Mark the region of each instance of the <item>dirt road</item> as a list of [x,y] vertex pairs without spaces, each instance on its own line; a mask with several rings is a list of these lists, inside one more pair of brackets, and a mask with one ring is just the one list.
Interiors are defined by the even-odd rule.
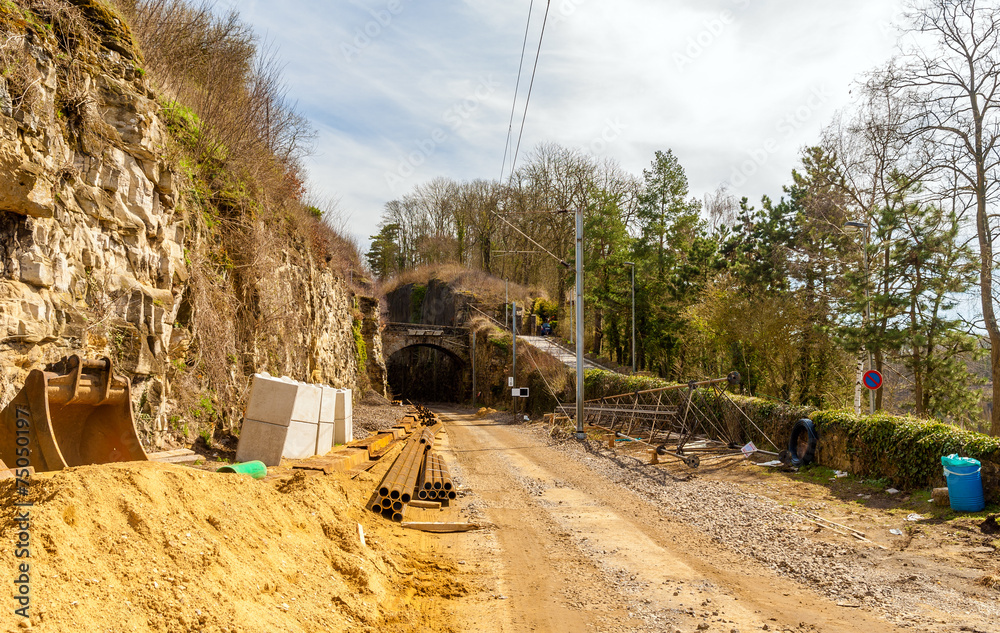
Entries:
[[528,433],[469,415],[443,410],[449,437],[442,449],[465,486],[475,492],[469,509],[495,528],[451,542],[452,554],[462,557],[493,581],[476,608],[462,609],[461,616],[470,620],[458,629],[492,631],[754,631],[758,630],[842,632],[899,630],[886,621],[853,605],[840,606],[746,559],[727,552],[696,531],[667,517],[657,506],[615,484]]

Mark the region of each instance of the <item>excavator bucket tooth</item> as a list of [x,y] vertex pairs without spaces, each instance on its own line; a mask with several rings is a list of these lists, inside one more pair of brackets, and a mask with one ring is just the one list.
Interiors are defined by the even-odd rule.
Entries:
[[36,370],[30,372],[22,389],[0,414],[0,460],[8,464],[33,467],[36,472],[54,471],[76,466],[131,461],[146,461],[148,457],[142,447],[137,434],[132,413],[129,380],[114,373],[111,359],[86,360],[77,355],[68,359],[69,373],[61,374]]

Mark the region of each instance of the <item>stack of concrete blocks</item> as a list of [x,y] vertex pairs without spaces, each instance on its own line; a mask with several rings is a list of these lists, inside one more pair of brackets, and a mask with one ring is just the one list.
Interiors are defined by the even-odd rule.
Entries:
[[240,437],[236,458],[238,462],[259,460],[268,466],[278,466],[281,458],[298,459],[316,455],[323,392],[319,387],[294,381],[287,377],[275,378],[264,373],[255,375]]
[[353,440],[352,392],[294,381],[287,377],[275,378],[266,373],[255,374],[240,437],[236,458],[238,462],[260,460],[268,466],[277,466],[282,458],[299,459],[328,453],[335,444],[345,444]]
[[342,445],[353,441],[352,390],[335,389],[327,386],[322,386],[322,401],[319,422],[319,434],[316,449],[316,454],[323,455],[330,451],[335,445]]

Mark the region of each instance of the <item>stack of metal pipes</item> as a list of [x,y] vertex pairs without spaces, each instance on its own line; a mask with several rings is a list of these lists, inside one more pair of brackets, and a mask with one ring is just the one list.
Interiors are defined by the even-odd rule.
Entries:
[[[411,434],[405,446],[383,479],[369,507],[373,511],[390,520],[401,521],[404,505],[409,504],[418,488],[418,482],[426,468],[426,458],[442,425],[438,423],[432,426],[420,428]],[[447,483],[451,486],[450,477]]]
[[420,500],[436,500],[455,499],[457,495],[447,468],[440,454],[428,450],[425,456],[423,468],[418,483],[417,495]]

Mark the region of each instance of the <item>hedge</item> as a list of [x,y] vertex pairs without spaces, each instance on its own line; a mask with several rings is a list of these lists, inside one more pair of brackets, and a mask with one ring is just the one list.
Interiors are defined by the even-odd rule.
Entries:
[[[811,407],[792,406],[759,398],[730,394],[732,401],[780,448],[785,448],[793,425],[800,418],[811,418],[821,434],[816,457],[819,464],[848,471],[861,477],[885,479],[902,490],[945,485],[940,457],[954,453],[980,460],[983,465],[982,475],[987,496],[991,501],[1000,501],[1000,439],[955,427],[939,421],[892,415],[882,412],[871,415],[856,415],[852,410],[821,410]],[[586,398],[592,399],[678,384],[653,377],[624,375],[592,369],[585,376]],[[747,437],[761,445],[767,441],[752,427],[747,429]],[[733,411],[715,411],[720,418],[739,414]]]

